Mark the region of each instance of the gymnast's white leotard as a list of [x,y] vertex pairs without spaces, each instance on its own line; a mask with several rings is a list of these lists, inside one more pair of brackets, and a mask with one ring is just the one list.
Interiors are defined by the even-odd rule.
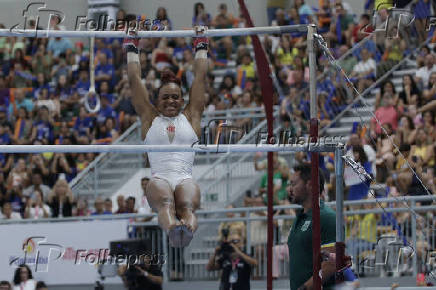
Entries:
[[[165,117],[161,115],[157,117],[153,120],[152,124],[147,133],[144,142],[147,145],[191,145],[198,142],[198,138],[191,125],[184,114],[180,113],[177,117]],[[152,176],[166,180],[174,192],[176,186],[186,179],[192,178],[192,169],[194,161],[195,152],[149,152],[148,156],[150,164]],[[169,141],[172,136],[172,142]]]

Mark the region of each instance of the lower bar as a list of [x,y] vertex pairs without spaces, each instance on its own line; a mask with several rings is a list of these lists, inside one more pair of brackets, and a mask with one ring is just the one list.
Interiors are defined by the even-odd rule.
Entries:
[[47,152],[62,153],[86,153],[90,152],[97,153],[109,152],[116,153],[131,153],[154,152],[207,152],[216,153],[239,152],[334,152],[336,147],[343,145],[338,143],[317,145],[315,144],[297,145],[214,145],[130,145],[0,145],[0,153],[43,153]]

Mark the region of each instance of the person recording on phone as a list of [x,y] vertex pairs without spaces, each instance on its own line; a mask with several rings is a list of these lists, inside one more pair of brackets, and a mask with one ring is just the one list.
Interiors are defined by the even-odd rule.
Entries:
[[213,254],[210,258],[206,267],[207,271],[222,270],[219,290],[250,290],[250,282],[251,268],[258,265],[256,260],[245,253],[243,249],[244,247],[244,243],[240,235],[235,233],[230,235],[228,229],[222,229],[222,239],[219,246],[215,250]]
[[158,265],[158,261],[153,260],[151,255],[141,255],[141,262],[129,266],[125,265],[119,266],[118,270],[118,274],[122,279],[126,289],[131,290],[141,290],[145,289],[150,290],[162,290],[163,276],[160,265]]

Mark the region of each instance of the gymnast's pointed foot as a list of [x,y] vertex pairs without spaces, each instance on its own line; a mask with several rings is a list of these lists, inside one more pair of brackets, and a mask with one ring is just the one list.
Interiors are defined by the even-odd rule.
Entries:
[[171,247],[180,248],[181,248],[185,247],[189,245],[193,237],[193,232],[191,227],[183,222],[183,220],[182,219],[181,224],[173,226],[173,227],[169,229],[168,235],[169,237],[169,243]]

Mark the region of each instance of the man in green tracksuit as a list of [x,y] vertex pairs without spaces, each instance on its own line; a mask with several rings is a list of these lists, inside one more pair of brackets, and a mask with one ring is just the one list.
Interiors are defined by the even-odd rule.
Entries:
[[[301,205],[304,208],[297,212],[297,216],[291,228],[288,240],[289,254],[289,264],[290,286],[290,290],[302,290],[307,289],[309,290],[313,288],[313,280],[312,278],[313,270],[312,226],[312,202],[311,179],[311,168],[310,164],[304,164],[294,168],[295,173],[290,176],[290,181],[288,187],[289,197],[292,203]],[[336,230],[336,214],[332,209],[324,205],[324,201],[320,201],[320,208],[321,232],[321,243],[322,251],[331,252],[335,252]],[[323,264],[321,276],[324,290],[326,286],[334,285],[334,278],[335,268]],[[324,179],[320,171],[320,193],[322,193],[324,188]]]

